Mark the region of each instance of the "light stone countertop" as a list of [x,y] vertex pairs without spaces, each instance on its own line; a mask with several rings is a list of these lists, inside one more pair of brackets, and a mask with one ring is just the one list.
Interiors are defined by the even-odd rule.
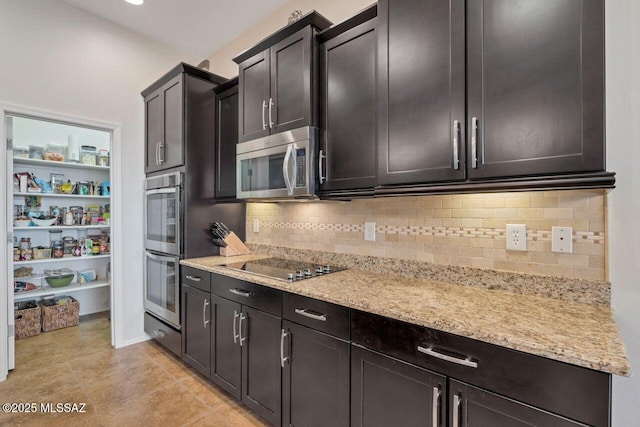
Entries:
[[389,275],[374,274],[359,270],[352,269],[293,283],[272,279],[222,267],[225,264],[269,257],[265,255],[253,254],[233,257],[215,256],[182,260],[181,264],[333,303],[505,347],[592,369],[622,376],[631,376],[631,367],[610,306],[579,303],[532,295],[525,295],[496,290]]

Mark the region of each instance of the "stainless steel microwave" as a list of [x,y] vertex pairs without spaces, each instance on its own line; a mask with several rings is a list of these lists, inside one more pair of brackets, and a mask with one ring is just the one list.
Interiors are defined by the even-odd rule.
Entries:
[[238,144],[236,153],[237,197],[247,199],[273,199],[316,198],[316,172],[314,160],[316,156],[316,145],[318,138],[318,129],[314,127],[305,127]]

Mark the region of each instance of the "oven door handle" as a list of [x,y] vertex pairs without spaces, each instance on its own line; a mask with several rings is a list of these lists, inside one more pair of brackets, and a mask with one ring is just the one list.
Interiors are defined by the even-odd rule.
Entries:
[[176,262],[174,263],[179,263],[179,257],[175,256],[166,256],[156,255],[147,251],[145,251],[146,253],[146,257],[151,258],[155,260],[164,261],[164,260],[169,261]]
[[[285,155],[283,165],[283,174],[288,195],[293,196],[295,188],[295,175],[297,168],[295,152],[294,144],[288,144]],[[290,167],[289,167],[293,162],[293,167],[291,170]],[[292,171],[294,175],[292,180],[291,175]]]
[[145,191],[147,195],[154,194],[166,194],[177,193],[178,189],[178,187],[172,187],[170,188],[163,188],[159,189],[145,190]]

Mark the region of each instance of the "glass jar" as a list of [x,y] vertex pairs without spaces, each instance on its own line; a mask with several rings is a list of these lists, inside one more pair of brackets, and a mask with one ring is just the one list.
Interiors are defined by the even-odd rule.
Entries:
[[71,236],[64,236],[62,240],[64,247],[64,255],[72,255],[74,247],[76,247],[78,243],[77,239]]
[[104,149],[100,149],[98,153],[98,165],[101,166],[109,166],[109,151]]
[[44,148],[40,146],[30,145],[29,148],[29,158],[32,159],[43,159],[44,155]]
[[80,154],[80,163],[84,165],[96,165],[97,161],[97,156],[96,147],[83,145]]
[[61,145],[53,144],[47,144],[44,150],[43,157],[44,160],[57,161],[65,161],[65,147]]
[[49,234],[50,247],[52,247],[55,242],[63,241],[62,240],[62,230],[51,230],[50,229]]
[[52,254],[53,258],[62,258],[64,255],[64,244],[60,241],[58,241],[53,243],[52,248]]
[[31,241],[29,237],[23,237],[20,242],[20,246],[19,246],[21,250],[30,250],[31,248]]
[[16,158],[29,158],[29,148],[27,147],[14,145],[13,150],[13,157]]

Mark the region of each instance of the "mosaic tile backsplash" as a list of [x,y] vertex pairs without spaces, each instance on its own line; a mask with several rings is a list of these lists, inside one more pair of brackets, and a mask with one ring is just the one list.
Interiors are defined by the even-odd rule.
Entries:
[[[252,243],[349,254],[384,257],[515,272],[579,279],[606,280],[605,190],[572,190],[561,191],[444,195],[367,199],[348,202],[252,203],[247,204],[247,242]],[[551,252],[551,226],[573,226],[573,254]],[[506,224],[523,224],[527,225],[527,252],[506,251]],[[364,241],[364,221],[376,222],[376,242]],[[254,219],[259,221],[259,233],[252,232]]]

